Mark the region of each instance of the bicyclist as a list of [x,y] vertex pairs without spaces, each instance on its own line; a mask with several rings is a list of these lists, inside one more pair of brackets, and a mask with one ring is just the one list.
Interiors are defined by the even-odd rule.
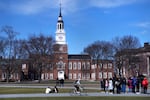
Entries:
[[74,84],[75,89],[75,93],[80,93],[80,79],[79,79],[75,81]]

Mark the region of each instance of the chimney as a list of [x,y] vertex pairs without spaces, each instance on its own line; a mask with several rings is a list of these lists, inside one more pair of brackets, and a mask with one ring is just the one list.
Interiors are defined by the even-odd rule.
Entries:
[[144,45],[144,47],[149,47],[150,46],[149,42],[145,42]]

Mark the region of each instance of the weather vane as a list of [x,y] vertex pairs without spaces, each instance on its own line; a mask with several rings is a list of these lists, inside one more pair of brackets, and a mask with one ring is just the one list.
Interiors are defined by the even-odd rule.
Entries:
[[62,0],[60,0],[60,9],[61,7]]

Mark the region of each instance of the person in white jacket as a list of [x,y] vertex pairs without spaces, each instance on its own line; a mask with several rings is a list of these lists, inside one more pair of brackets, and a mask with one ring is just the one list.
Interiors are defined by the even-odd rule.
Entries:
[[109,93],[111,93],[112,95],[113,91],[113,81],[111,77],[108,82],[108,87]]
[[51,93],[51,91],[52,91],[50,87],[47,87],[45,91],[46,94]]

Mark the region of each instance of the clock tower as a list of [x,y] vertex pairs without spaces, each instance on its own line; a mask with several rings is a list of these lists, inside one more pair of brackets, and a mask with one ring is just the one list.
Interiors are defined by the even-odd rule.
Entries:
[[68,47],[66,41],[66,34],[64,28],[64,22],[62,17],[61,8],[61,3],[60,6],[60,10],[57,23],[56,27],[55,38],[55,44],[53,46],[53,50],[54,54],[53,52],[54,56],[53,54],[54,65],[53,63],[54,71],[53,69],[54,73],[54,79],[58,78],[60,80],[65,78],[65,76],[68,76]]
[[66,37],[64,27],[64,23],[62,18],[61,9],[61,4],[60,6],[60,11],[57,23],[56,36],[55,35],[56,40],[56,44],[66,44]]

